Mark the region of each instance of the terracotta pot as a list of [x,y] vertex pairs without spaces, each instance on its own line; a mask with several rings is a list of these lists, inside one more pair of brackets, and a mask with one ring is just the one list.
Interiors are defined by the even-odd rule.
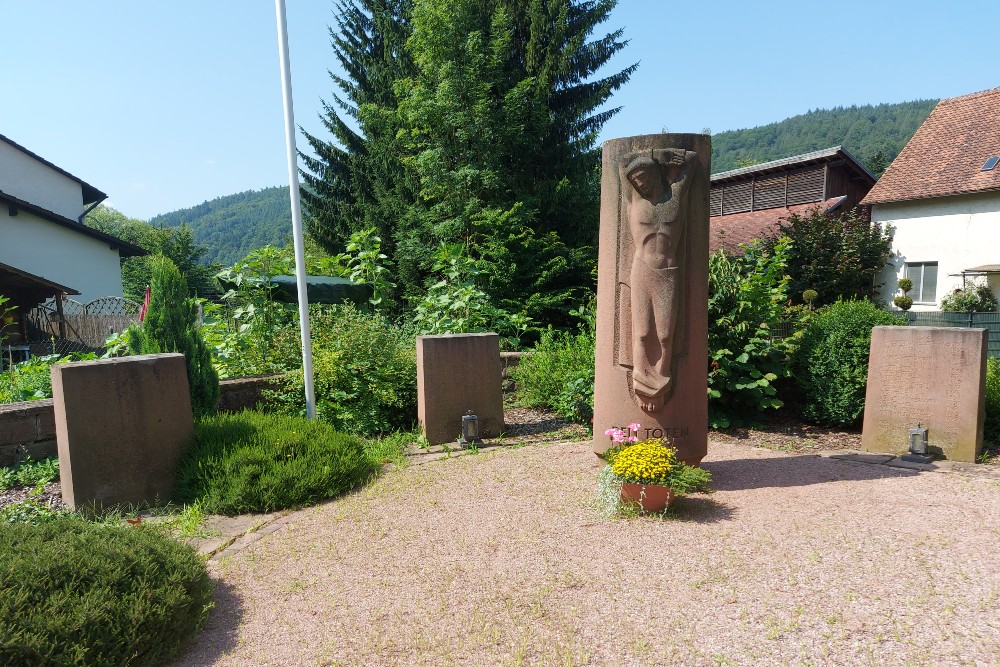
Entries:
[[670,487],[655,485],[647,485],[622,483],[621,500],[625,503],[639,503],[644,512],[660,512],[667,508],[674,501],[675,495]]

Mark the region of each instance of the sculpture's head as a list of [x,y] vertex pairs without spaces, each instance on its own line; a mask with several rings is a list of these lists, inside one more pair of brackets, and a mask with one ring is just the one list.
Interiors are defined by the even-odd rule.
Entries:
[[626,168],[626,176],[635,189],[644,197],[649,197],[655,192],[655,183],[661,178],[658,163],[648,156],[641,156],[631,161]]

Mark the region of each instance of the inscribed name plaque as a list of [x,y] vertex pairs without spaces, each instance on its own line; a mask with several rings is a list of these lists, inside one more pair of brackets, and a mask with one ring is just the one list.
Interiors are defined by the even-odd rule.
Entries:
[[909,430],[919,424],[928,429],[928,443],[931,450],[951,460],[973,462],[982,451],[985,410],[985,385],[988,332],[984,329],[940,327],[878,326],[872,332],[862,438],[862,447],[865,451],[900,455],[907,451]]
[[660,134],[610,140],[603,145],[600,236],[599,240],[594,425],[594,451],[602,455],[611,445],[605,430],[640,423],[639,438],[664,437],[671,439],[682,460],[695,465],[705,456],[707,445],[707,315],[710,136],[687,134]]
[[60,477],[63,499],[70,508],[99,509],[122,505],[141,506],[167,502],[172,494],[174,477],[179,461],[194,432],[185,359],[182,354],[157,354],[55,365],[51,369]]

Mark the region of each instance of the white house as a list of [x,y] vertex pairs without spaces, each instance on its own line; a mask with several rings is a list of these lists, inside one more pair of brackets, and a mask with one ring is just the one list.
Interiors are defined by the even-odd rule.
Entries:
[[0,292],[12,300],[23,311],[56,294],[69,294],[84,302],[105,296],[122,296],[120,257],[146,254],[145,250],[115,237],[86,227],[82,222],[84,215],[106,198],[104,193],[0,134]]
[[908,277],[913,281],[913,311],[939,310],[942,297],[972,281],[985,281],[995,293],[1000,294],[1000,88],[941,101],[861,203],[872,205],[872,220],[895,228],[892,266],[885,269],[880,279],[884,283],[881,296],[889,304],[898,292],[896,285],[899,278]]

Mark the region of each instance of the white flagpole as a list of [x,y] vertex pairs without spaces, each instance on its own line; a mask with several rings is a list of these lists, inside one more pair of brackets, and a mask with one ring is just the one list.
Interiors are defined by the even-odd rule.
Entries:
[[284,0],[275,0],[277,23],[279,54],[282,88],[292,222],[297,284],[297,289],[307,417],[311,420],[315,418],[315,396],[305,263],[303,233],[297,165],[297,157],[287,34],[287,24]]

